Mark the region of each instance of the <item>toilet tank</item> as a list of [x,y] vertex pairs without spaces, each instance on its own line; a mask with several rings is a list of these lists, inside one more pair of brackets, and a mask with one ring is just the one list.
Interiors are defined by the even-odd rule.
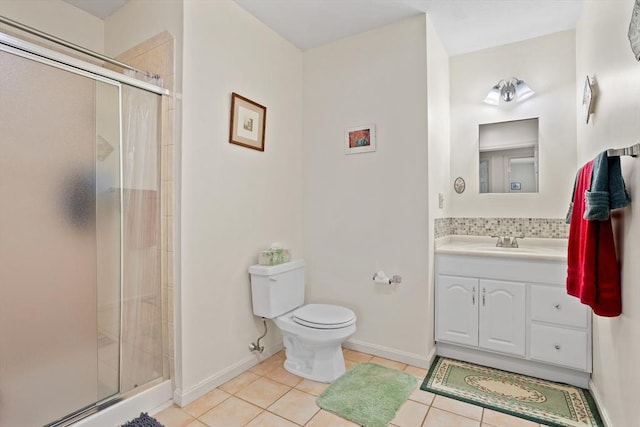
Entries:
[[253,309],[254,315],[269,318],[275,318],[304,304],[304,291],[305,287],[304,260],[295,260],[274,266],[253,265],[248,268],[251,276],[251,282]]

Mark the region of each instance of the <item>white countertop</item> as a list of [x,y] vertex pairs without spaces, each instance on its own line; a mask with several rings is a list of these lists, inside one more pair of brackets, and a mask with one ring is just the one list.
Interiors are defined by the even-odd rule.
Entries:
[[481,236],[468,236],[453,235],[440,238],[435,240],[435,254],[445,254],[494,257],[539,260],[545,260],[566,261],[567,255],[567,239],[535,238],[521,238],[517,240],[519,248],[501,247],[496,247],[497,238]]

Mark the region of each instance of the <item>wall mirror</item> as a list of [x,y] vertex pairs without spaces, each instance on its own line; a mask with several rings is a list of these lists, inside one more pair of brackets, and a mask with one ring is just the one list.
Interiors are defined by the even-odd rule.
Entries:
[[483,124],[479,125],[479,193],[533,193],[538,192],[538,118]]

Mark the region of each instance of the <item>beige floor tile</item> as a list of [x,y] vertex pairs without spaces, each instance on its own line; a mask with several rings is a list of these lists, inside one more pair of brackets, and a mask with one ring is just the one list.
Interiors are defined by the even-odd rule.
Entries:
[[331,413],[323,410],[320,410],[304,427],[358,427],[358,425]]
[[265,409],[277,400],[292,388],[263,377],[239,391],[235,395],[264,409]]
[[210,427],[239,427],[245,425],[259,414],[262,410],[254,405],[232,396],[201,416],[198,420]]
[[483,415],[482,422],[493,426],[500,427],[539,427],[539,424],[531,421],[509,415],[489,409],[485,409]]
[[433,393],[421,390],[419,384],[409,397],[409,399],[414,401],[428,405],[431,405],[435,397]]
[[266,377],[273,380],[288,386],[294,387],[304,379],[287,371],[281,366],[279,366],[264,375]]
[[207,427],[207,425],[197,420],[195,420],[185,426],[186,427]]
[[304,379],[304,380],[295,386],[295,388],[304,392],[311,394],[315,396],[319,396],[330,384],[313,381],[308,379]]
[[356,351],[349,349],[343,349],[343,355],[345,360],[348,360],[359,363],[369,362],[372,358],[372,355],[367,354]]
[[391,422],[396,426],[401,427],[411,427],[420,426],[424,420],[429,408],[428,406],[408,399],[400,408]]
[[263,411],[263,412],[251,421],[246,427],[297,427],[297,424],[291,422],[267,411]]
[[225,400],[231,396],[230,394],[224,391],[217,389],[215,389],[184,407],[181,409],[185,412],[196,418],[203,414]]
[[437,394],[431,406],[472,419],[480,421],[482,417],[483,408],[468,403],[445,397]]
[[480,422],[475,420],[451,413],[437,408],[431,407],[423,424],[422,427],[480,427]]
[[316,404],[316,397],[298,390],[292,389],[270,406],[268,408],[269,411],[294,422],[298,424],[303,425],[311,419],[320,409]]
[[394,369],[401,371],[403,371],[407,366],[406,364],[388,359],[375,356],[369,361],[371,363],[375,363],[381,365]]
[[152,416],[161,424],[166,427],[184,427],[188,424],[194,421],[194,417],[185,412],[175,405],[173,405],[168,408]]
[[403,371],[414,376],[418,379],[422,381],[426,376],[428,371],[425,369],[412,366],[408,365]]
[[220,389],[230,394],[234,394],[241,390],[252,383],[258,380],[260,376],[254,373],[247,371],[237,376],[231,380],[224,384],[218,387]]
[[249,371],[258,375],[262,376],[266,374],[274,369],[283,365],[284,360],[284,356],[280,353],[276,353],[276,354],[267,359],[255,366],[250,369]]
[[345,360],[345,367],[347,371],[351,369],[360,363],[358,362],[357,362],[349,360]]

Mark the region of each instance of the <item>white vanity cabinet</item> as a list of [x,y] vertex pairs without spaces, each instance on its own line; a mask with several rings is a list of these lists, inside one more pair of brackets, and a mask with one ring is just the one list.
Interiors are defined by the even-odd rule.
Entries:
[[591,369],[591,311],[575,298],[567,295],[565,291],[566,263],[565,259],[510,257],[505,248],[505,256],[500,251],[485,257],[479,254],[459,254],[436,251],[435,299],[437,352],[441,355],[561,382],[587,387]]
[[446,308],[438,310],[436,338],[446,341],[524,356],[525,352],[525,285],[521,283],[500,281],[447,275],[439,275],[437,279],[437,307]]

